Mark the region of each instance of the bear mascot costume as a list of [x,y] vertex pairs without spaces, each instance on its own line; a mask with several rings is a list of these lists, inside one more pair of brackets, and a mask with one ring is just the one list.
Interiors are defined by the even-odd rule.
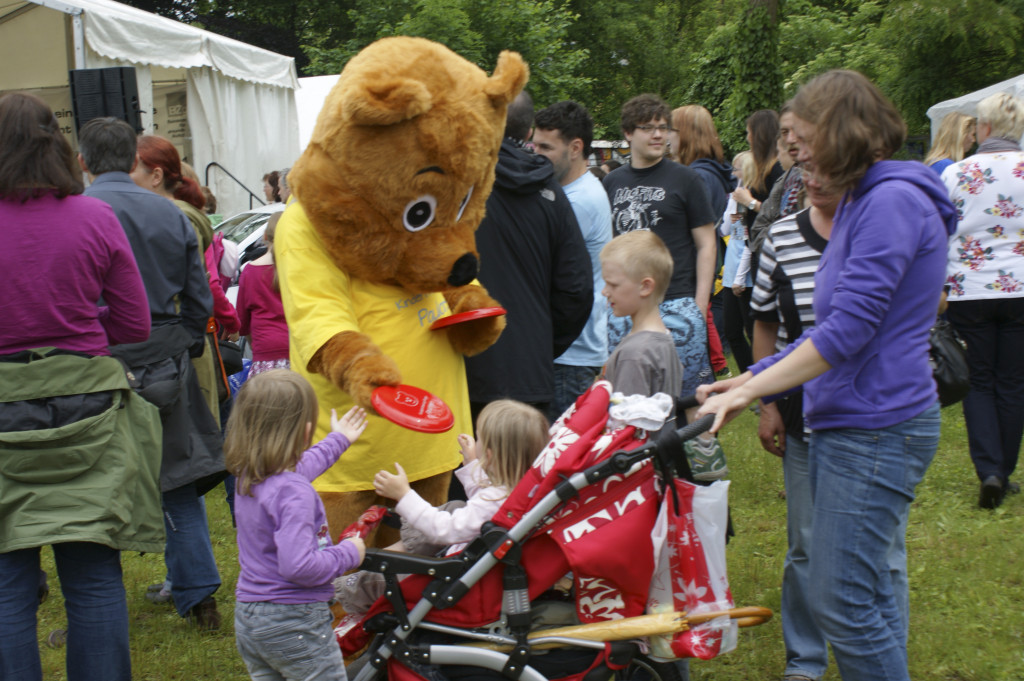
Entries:
[[[314,442],[329,433],[331,408],[342,414],[355,404],[366,408],[371,417],[364,435],[314,484],[325,505],[331,536],[335,537],[372,504],[386,502],[373,491],[374,474],[399,462],[422,497],[434,506],[445,501],[452,471],[461,462],[457,434],[472,431],[463,357],[481,352],[496,341],[505,323],[501,315],[430,330],[431,323],[449,315],[500,305],[475,281],[479,265],[474,236],[492,186],[508,105],[527,83],[528,69],[518,53],[502,52],[492,76],[439,44],[421,38],[395,37],[376,41],[349,61],[322,108],[309,144],[287,177],[295,197],[278,224],[274,249],[289,332],[291,368],[311,381],[320,404]],[[379,417],[370,406],[374,388],[401,384],[419,387],[443,399],[454,413],[454,428],[440,434],[414,432]],[[374,543],[385,546],[398,535],[382,531]]]

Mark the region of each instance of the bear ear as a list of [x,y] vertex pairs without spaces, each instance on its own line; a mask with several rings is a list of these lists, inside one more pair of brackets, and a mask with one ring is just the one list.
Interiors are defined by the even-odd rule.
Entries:
[[506,50],[500,53],[496,67],[493,74],[487,81],[484,88],[485,93],[496,107],[507,105],[518,95],[529,79],[529,68],[518,53]]
[[391,78],[364,78],[353,84],[343,104],[343,114],[355,124],[387,126],[421,115],[432,108],[432,98],[430,92],[422,82],[407,78],[393,77]]

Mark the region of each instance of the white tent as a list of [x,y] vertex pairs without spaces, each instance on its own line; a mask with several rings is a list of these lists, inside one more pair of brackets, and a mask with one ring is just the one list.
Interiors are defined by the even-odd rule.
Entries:
[[938,103],[929,108],[926,112],[931,122],[932,141],[933,140],[942,121],[946,115],[954,111],[972,116],[976,115],[977,104],[982,100],[991,95],[1004,92],[1015,96],[1024,98],[1024,74],[1017,76],[965,95]]
[[299,140],[300,148],[305,149],[309,142],[318,117],[327,96],[340,77],[339,75],[303,77],[299,79],[300,86],[296,93],[296,104],[298,115]]
[[74,146],[74,127],[68,70],[73,69],[134,66],[144,130],[170,138],[203,179],[206,175],[218,202],[218,212],[229,214],[249,207],[250,194],[229,176],[233,175],[262,199],[262,175],[291,165],[300,153],[294,91],[298,83],[293,59],[109,0],[0,0],[0,91],[25,90],[42,96],[52,107]]

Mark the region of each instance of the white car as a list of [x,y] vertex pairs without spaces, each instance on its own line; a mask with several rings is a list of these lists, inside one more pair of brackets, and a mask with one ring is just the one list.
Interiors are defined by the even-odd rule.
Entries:
[[[238,247],[239,268],[238,273],[249,262],[263,255],[266,251],[266,246],[262,239],[267,223],[272,214],[283,211],[286,206],[282,203],[275,203],[250,209],[237,214],[223,221],[215,227],[213,231],[223,233],[225,239],[234,242]],[[226,295],[232,305],[236,304],[237,298],[237,287],[238,281],[236,277],[229,288]]]

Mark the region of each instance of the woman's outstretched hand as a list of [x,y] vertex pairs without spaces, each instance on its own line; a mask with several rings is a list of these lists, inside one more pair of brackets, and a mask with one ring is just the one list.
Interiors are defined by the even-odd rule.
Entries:
[[699,386],[696,395],[701,405],[697,412],[698,418],[708,414],[714,414],[716,418],[709,432],[717,433],[723,425],[734,418],[744,410],[757,397],[749,394],[743,387],[754,375],[748,371],[737,377],[707,385]]

